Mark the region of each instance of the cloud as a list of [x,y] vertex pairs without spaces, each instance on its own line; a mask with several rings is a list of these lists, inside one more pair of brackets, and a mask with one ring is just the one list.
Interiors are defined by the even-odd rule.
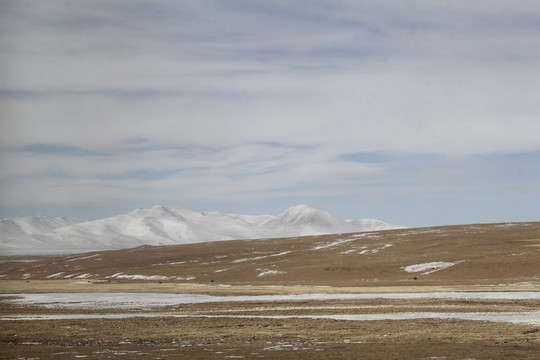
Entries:
[[[265,197],[264,193],[278,189],[293,189],[302,186],[331,186],[336,184],[347,185],[367,175],[373,174],[380,170],[376,165],[354,163],[338,159],[319,149],[272,144],[249,144],[227,148],[202,148],[198,147],[174,148],[154,144],[155,148],[148,148],[144,142],[141,146],[127,147],[111,155],[94,154],[88,151],[77,151],[77,156],[73,156],[72,149],[57,145],[49,145],[45,148],[55,151],[37,153],[17,150],[9,152],[4,158],[5,171],[0,178],[3,186],[2,198],[5,203],[29,206],[38,198],[43,202],[64,204],[72,202],[76,199],[81,202],[115,201],[123,194],[128,197],[154,197],[163,189],[162,201],[172,193],[181,198],[196,198],[208,200],[214,198],[233,198],[242,194],[251,194],[257,197]],[[124,188],[113,196],[108,192],[101,192],[104,187],[112,189]]]
[[[510,178],[483,166],[491,161],[503,167],[510,164],[504,154],[536,154],[540,149],[540,105],[536,96],[540,89],[540,26],[537,20],[540,8],[536,3],[495,1],[408,2],[406,6],[392,1],[317,1],[309,6],[302,2],[222,1],[179,2],[175,1],[49,1],[45,2],[5,1],[0,4],[0,165],[2,169],[0,195],[3,206],[32,206],[32,202],[55,204],[141,201],[156,202],[173,198],[200,201],[300,197],[362,196],[415,193],[428,189],[432,194],[457,193],[480,186],[480,179],[511,194],[518,184],[534,192],[534,181]],[[475,180],[466,175],[477,169],[506,180],[499,183],[484,175]],[[535,180],[539,174],[524,170]]]
[[160,142],[230,145],[254,141],[343,146],[348,151],[401,151],[451,153],[487,153],[495,151],[530,151],[538,148],[538,103],[533,95],[538,91],[538,24],[531,19],[540,9],[500,4],[486,8],[484,2],[434,6],[415,2],[405,7],[385,2],[380,4],[340,2],[307,8],[299,3],[240,3],[203,2],[192,4],[169,2],[104,3],[100,4],[54,2],[26,9],[16,5],[7,7],[2,45],[7,77],[0,92],[4,119],[2,143],[21,146],[31,143],[55,142],[101,148],[129,138],[144,135]]
[[291,78],[279,76],[252,76],[252,92],[243,96],[242,89],[249,89],[249,84],[239,85],[233,82],[245,82],[242,78],[230,81],[228,90],[219,88],[227,96],[206,96],[199,93],[186,95],[146,95],[140,90],[140,96],[113,96],[97,92],[86,95],[61,95],[46,99],[2,101],[4,131],[0,138],[4,144],[15,146],[44,142],[65,143],[69,145],[99,148],[114,146],[117,142],[144,135],[156,141],[192,145],[214,144],[224,146],[250,142],[282,142],[301,145],[325,144],[342,148],[346,151],[396,151],[450,153],[486,153],[500,151],[531,151],[537,149],[540,130],[537,115],[540,111],[538,103],[532,95],[537,92],[538,76],[519,71],[493,78],[495,72],[479,70],[475,73],[419,74],[360,74]]

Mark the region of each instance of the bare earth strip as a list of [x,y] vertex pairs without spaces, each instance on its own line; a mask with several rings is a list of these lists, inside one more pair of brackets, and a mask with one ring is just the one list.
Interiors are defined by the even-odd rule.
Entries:
[[85,293],[92,292],[117,293],[128,292],[139,293],[143,292],[158,293],[229,295],[274,295],[297,294],[338,294],[361,293],[402,293],[454,291],[459,292],[482,291],[540,291],[540,285],[527,284],[505,285],[472,285],[396,286],[333,287],[325,286],[250,285],[242,285],[226,286],[210,284],[184,283],[169,282],[165,283],[133,281],[118,283],[111,283],[101,280],[86,280],[82,281],[64,280],[34,280],[30,281],[20,280],[0,280],[0,294],[25,293],[61,293],[66,292]]

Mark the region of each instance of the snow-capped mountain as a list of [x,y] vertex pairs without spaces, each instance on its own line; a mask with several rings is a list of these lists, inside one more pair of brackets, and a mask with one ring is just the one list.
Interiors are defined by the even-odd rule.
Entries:
[[278,229],[288,234],[287,236],[318,235],[319,234],[356,232],[364,230],[349,223],[330,213],[305,205],[297,205],[287,210],[281,214],[265,223],[265,225],[271,228]]
[[149,209],[138,209],[128,213],[108,218],[91,221],[84,221],[66,218],[53,218],[44,216],[11,218],[0,221],[0,255],[63,254],[102,250],[129,248],[145,245],[168,245],[244,239],[288,237],[337,233],[346,233],[399,228],[379,220],[361,219],[347,221],[322,210],[304,205],[297,205],[277,216],[267,215],[258,216],[229,214],[217,212],[198,212],[180,207],[170,209],[160,206],[155,206]]
[[72,219],[64,217],[50,217],[41,215],[39,216],[26,216],[2,220],[0,223],[0,233],[3,236],[10,233],[15,235],[20,233],[31,234],[40,234],[61,227],[74,224],[83,220]]
[[[357,229],[359,228],[364,229],[361,231],[374,231],[385,230],[389,229],[389,224],[386,223],[380,220],[374,219],[356,219],[352,220],[347,220],[345,221],[352,225]],[[398,228],[400,227],[395,226],[392,228]]]
[[50,217],[41,215],[39,216],[25,216],[21,217],[4,219],[0,221],[0,255],[24,254],[31,253],[41,253],[42,249],[46,249],[52,245],[54,246],[56,240],[47,235],[52,233],[57,229],[64,227],[69,227],[83,220],[72,219],[64,217]]

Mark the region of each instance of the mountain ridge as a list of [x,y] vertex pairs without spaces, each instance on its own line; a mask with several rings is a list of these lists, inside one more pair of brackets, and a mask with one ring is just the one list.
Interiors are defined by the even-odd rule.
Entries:
[[382,230],[400,228],[375,219],[344,220],[325,211],[306,205],[295,205],[277,216],[269,215],[241,215],[216,212],[200,212],[180,207],[169,208],[157,205],[150,208],[139,208],[127,213],[102,219],[87,221],[61,217],[55,218],[44,216],[9,218],[0,220],[0,253],[4,255],[48,255],[131,248],[143,245],[171,245],[232,240],[267,238],[275,238]]

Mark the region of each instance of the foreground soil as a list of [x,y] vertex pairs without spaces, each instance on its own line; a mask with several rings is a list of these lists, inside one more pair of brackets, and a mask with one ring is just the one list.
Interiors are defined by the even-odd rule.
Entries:
[[[394,299],[271,301],[255,301],[187,304],[149,308],[75,308],[48,307],[14,301],[18,294],[31,293],[80,293],[151,293],[229,295],[257,295],[470,291],[540,291],[540,223],[517,223],[456,226],[282,239],[239,241],[159,247],[150,247],[45,258],[4,258],[0,263],[0,312],[0,359],[259,359],[540,359],[540,325],[473,320],[441,319],[377,320],[361,321],[299,318],[290,316],[414,313],[531,313],[540,310],[540,300],[418,299]],[[13,316],[78,315],[96,315],[89,319],[13,320]],[[422,265],[418,271],[406,271],[413,265]],[[130,317],[110,318],[106,316],[126,314]],[[441,267],[429,265],[434,263],[446,265]]]
[[136,318],[127,320],[77,320],[18,322],[10,323],[10,328],[1,330],[0,358],[7,359],[28,358],[53,359],[71,359],[77,357],[86,357],[96,359],[116,358],[209,359],[239,358],[250,359],[260,358],[299,359],[472,359],[537,359],[540,352],[540,342],[537,328],[497,323],[474,323],[470,321],[429,320],[359,322],[299,319],[283,320],[183,318],[163,318],[157,319]]
[[[358,321],[297,318],[267,318],[207,317],[213,315],[252,315],[265,316],[288,315],[360,314],[403,312],[521,312],[534,311],[540,308],[540,300],[417,299],[366,299],[362,300],[298,301],[186,304],[145,309],[123,309],[45,308],[40,306],[15,303],[6,298],[0,298],[0,316],[49,314],[130,314],[138,316],[120,319],[6,320],[0,321],[0,359],[66,359],[81,358],[104,359],[221,359],[233,358],[246,359],[434,359],[537,359],[540,352],[540,326],[499,322],[441,319]],[[194,317],[172,317],[172,315],[189,315]],[[151,314],[158,317],[142,317]]]

